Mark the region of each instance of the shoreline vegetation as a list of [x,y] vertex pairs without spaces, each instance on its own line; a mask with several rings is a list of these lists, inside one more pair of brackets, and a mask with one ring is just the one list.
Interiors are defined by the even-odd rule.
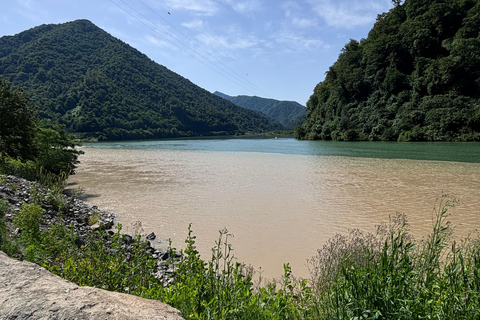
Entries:
[[[269,282],[257,279],[254,270],[236,259],[230,241],[231,233],[221,229],[210,258],[202,258],[196,248],[196,237],[190,224],[183,251],[170,247],[166,251],[157,251],[139,235],[122,234],[122,225],[114,227],[112,213],[89,207],[75,197],[63,194],[68,176],[74,173],[81,143],[70,132],[84,132],[84,137],[97,137],[98,141],[240,134],[284,129],[281,124],[271,122],[265,116],[243,109],[194,85],[83,19],[59,25],[43,25],[0,40],[7,50],[3,55],[0,73],[10,80],[15,88],[28,87],[30,96],[20,89],[14,89],[6,79],[0,78],[0,250],[7,255],[39,264],[49,271],[81,286],[90,286],[162,301],[181,311],[186,319],[480,319],[480,236],[457,240],[449,220],[449,209],[458,202],[443,194],[435,203],[435,223],[429,236],[416,240],[410,233],[406,215],[398,214],[388,224],[379,226],[375,234],[355,229],[346,235],[335,235],[307,261],[311,276],[307,279],[296,278],[289,263],[284,264],[284,276]],[[306,121],[295,129],[297,139],[399,141],[480,141],[480,41],[479,38],[480,2],[473,0],[426,2],[424,0],[393,1],[393,9],[379,16],[367,39],[348,42],[307,103]]]
[[352,39],[342,49],[337,60],[328,70],[323,81],[317,84],[307,103],[307,116],[305,122],[296,128],[296,137],[300,139],[352,141],[480,141],[480,53],[479,22],[480,2],[473,0],[450,1],[394,0],[392,8],[387,12],[378,15],[374,25],[367,37],[359,41]]
[[480,315],[480,240],[471,238],[456,242],[448,218],[448,209],[457,202],[443,195],[436,204],[436,223],[429,237],[421,240],[414,239],[409,232],[406,216],[399,214],[391,219],[390,224],[379,227],[376,235],[353,229],[348,235],[337,235],[325,244],[308,262],[311,275],[309,279],[297,279],[288,263],[284,265],[284,275],[271,283],[255,279],[254,270],[234,258],[227,229],[220,231],[210,259],[202,259],[196,247],[196,238],[190,225],[184,250],[178,251],[171,247],[165,252],[158,252],[138,235],[132,236],[121,233],[122,225],[116,225],[116,231],[108,230],[113,224],[106,213],[93,207],[85,209],[75,196],[65,196],[63,192],[68,175],[73,174],[79,153],[76,148],[79,144],[59,126],[52,126],[35,118],[25,95],[20,90],[12,91],[4,80],[0,84],[0,113],[9,116],[6,126],[0,126],[0,221],[0,249],[11,256],[37,263],[53,273],[82,286],[91,286],[159,300],[180,310],[186,319],[462,319],[477,319]]
[[435,205],[436,222],[430,235],[422,240],[414,239],[409,232],[406,216],[401,214],[392,217],[389,224],[379,226],[374,234],[355,229],[345,236],[339,234],[332,238],[307,262],[310,272],[310,279],[297,279],[288,263],[284,265],[284,276],[269,283],[256,278],[255,272],[244,263],[237,261],[233,254],[228,230],[220,230],[210,259],[202,259],[194,244],[196,238],[190,225],[184,250],[178,251],[171,247],[165,252],[157,252],[139,235],[130,236],[122,233],[122,225],[117,225],[114,231],[108,229],[113,226],[112,214],[92,207],[86,211],[78,208],[86,205],[73,196],[62,194],[61,189],[48,189],[39,184],[3,174],[0,178],[0,249],[11,256],[37,263],[53,273],[82,286],[91,286],[162,301],[180,310],[186,319],[406,319],[419,318],[454,319],[475,319],[480,315],[480,238],[455,239],[448,217],[448,210],[458,202],[444,194]]
[[277,130],[275,131],[270,131],[263,133],[247,133],[240,135],[226,135],[204,136],[179,137],[167,138],[141,139],[129,140],[105,140],[101,141],[94,137],[88,138],[80,138],[76,140],[87,143],[94,142],[100,143],[105,142],[110,143],[119,141],[123,142],[136,141],[136,142],[143,141],[159,141],[182,140],[202,140],[206,139],[211,140],[246,139],[264,139],[287,138],[294,138],[294,130]]

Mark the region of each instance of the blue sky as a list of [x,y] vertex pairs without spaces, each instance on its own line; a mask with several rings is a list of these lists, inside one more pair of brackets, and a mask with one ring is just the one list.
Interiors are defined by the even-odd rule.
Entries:
[[349,40],[365,38],[372,27],[378,14],[389,10],[392,5],[390,0],[238,0],[12,0],[3,2],[0,14],[0,36],[12,35],[41,24],[61,23],[78,19],[87,19],[114,36],[131,45],[152,59],[212,93],[217,90],[229,95],[253,95],[281,100],[293,100],[305,105],[316,84],[323,80],[326,71],[336,60],[341,49]]

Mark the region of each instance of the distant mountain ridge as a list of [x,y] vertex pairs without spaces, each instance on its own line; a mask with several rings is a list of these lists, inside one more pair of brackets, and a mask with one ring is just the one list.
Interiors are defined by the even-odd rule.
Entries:
[[272,120],[283,124],[287,129],[292,129],[298,125],[302,124],[305,119],[306,113],[305,107],[294,101],[282,101],[254,96],[247,96],[243,95],[235,96],[230,96],[217,91],[214,94],[232,102],[241,107],[248,109],[254,110],[263,114]]
[[22,87],[31,94],[40,116],[65,124],[68,130],[106,139],[129,139],[232,134],[273,130],[282,127],[272,123],[265,117],[220,98],[201,88],[186,79],[151,60],[145,55],[86,20],[79,20],[60,24],[41,25],[13,36],[0,37],[0,75],[11,81],[13,87]]

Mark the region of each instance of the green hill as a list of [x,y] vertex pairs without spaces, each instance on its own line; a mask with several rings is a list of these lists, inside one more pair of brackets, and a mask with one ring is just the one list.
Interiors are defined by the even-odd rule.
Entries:
[[246,96],[242,95],[238,96],[230,96],[217,91],[215,94],[225,99],[230,101],[243,108],[254,110],[263,114],[269,118],[270,120],[278,122],[284,125],[288,129],[293,129],[304,121],[306,113],[305,107],[294,101],[282,101],[254,96]]
[[275,129],[281,126],[272,125],[268,119],[252,111],[241,108],[197,86],[179,75],[156,63],[140,52],[105,32],[87,20],[79,20],[57,25],[42,25],[13,36],[0,37],[0,75],[11,81],[13,87],[23,87],[32,97],[41,117],[65,124],[68,131],[84,133],[88,136],[98,136],[102,139],[132,139],[243,133]]
[[388,12],[380,15],[367,38],[360,41],[352,40],[344,47],[337,60],[329,69],[323,82],[317,85],[307,104],[307,118],[303,125],[298,128],[297,137],[303,139],[427,141],[450,140],[461,141],[480,140],[480,0],[406,0],[394,2],[395,6]]

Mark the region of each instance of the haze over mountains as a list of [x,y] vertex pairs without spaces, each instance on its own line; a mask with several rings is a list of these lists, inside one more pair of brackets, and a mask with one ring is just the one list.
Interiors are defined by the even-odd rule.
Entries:
[[237,96],[230,96],[217,91],[213,93],[242,107],[248,109],[254,110],[263,114],[269,118],[270,120],[278,122],[284,125],[288,129],[293,129],[297,126],[303,123],[305,119],[306,111],[305,107],[294,101],[279,101],[279,100],[263,98],[255,96],[247,96],[243,95]]
[[0,37],[0,75],[10,80],[14,87],[22,87],[31,94],[33,103],[37,106],[40,116],[64,124],[69,131],[84,133],[88,136],[96,136],[102,139],[131,139],[230,134],[239,134],[281,129],[281,125],[273,123],[259,113],[242,108],[199,87],[179,75],[156,63],[135,49],[110,35],[86,19],[55,25],[42,25],[15,35]]

